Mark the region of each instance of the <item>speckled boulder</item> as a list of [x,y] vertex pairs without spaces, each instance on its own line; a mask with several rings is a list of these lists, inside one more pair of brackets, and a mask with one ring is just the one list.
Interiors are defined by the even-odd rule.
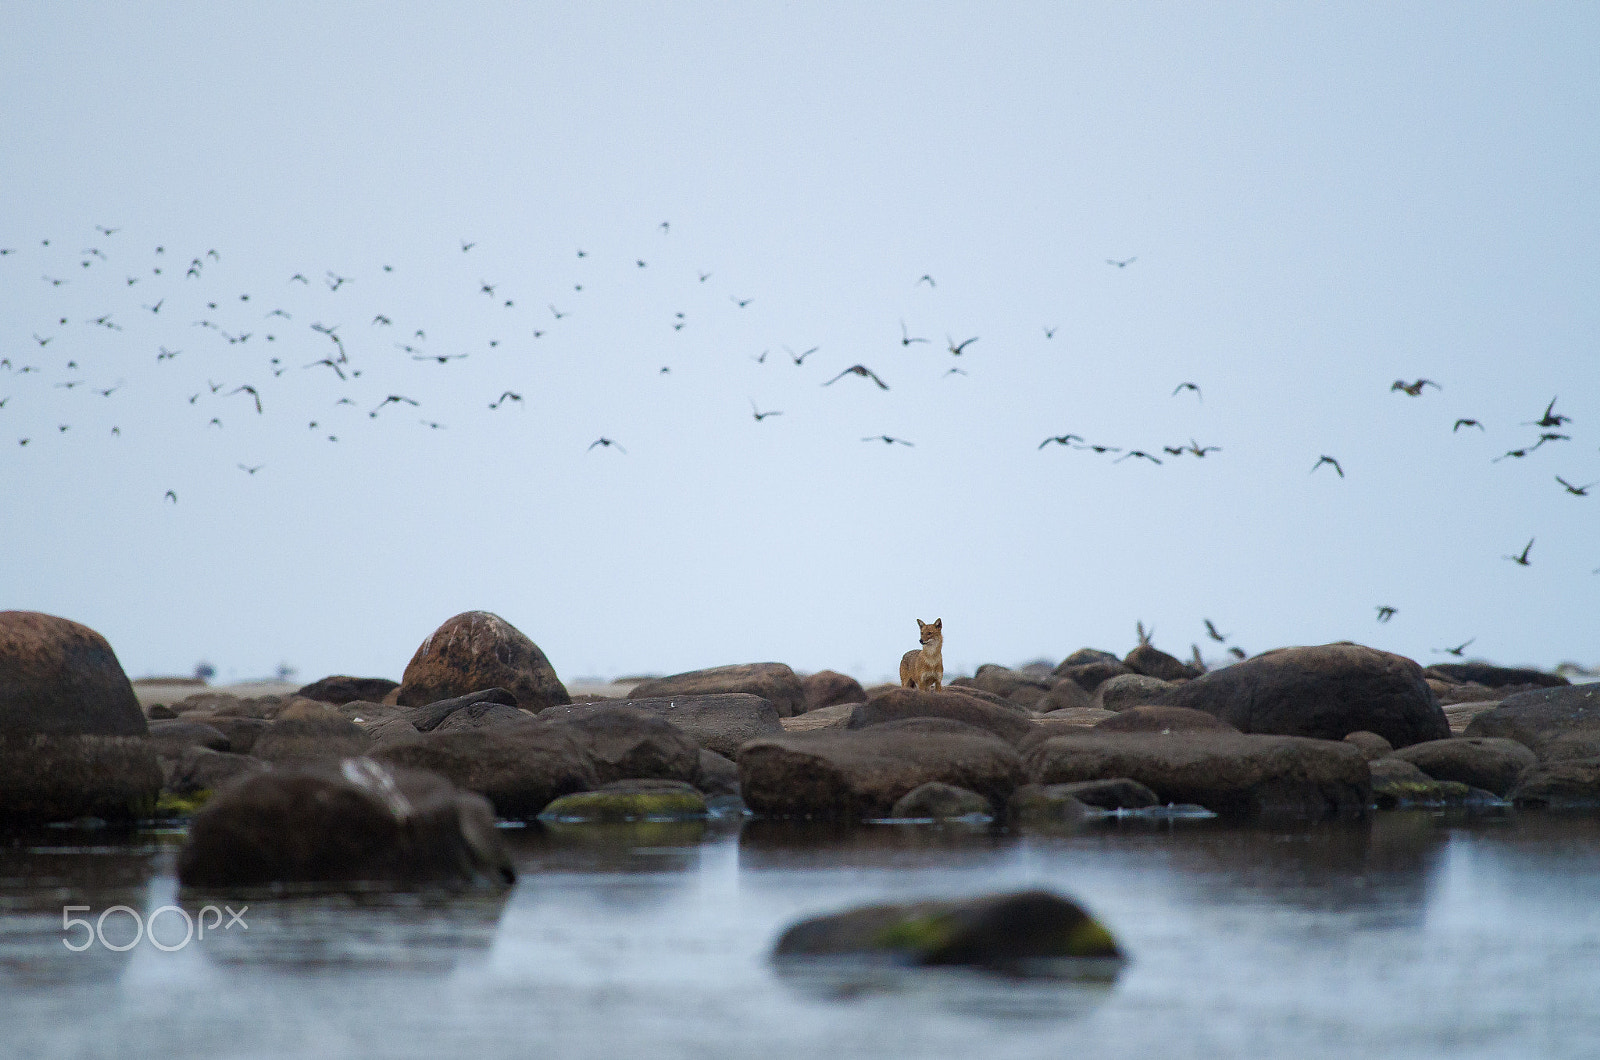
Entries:
[[459,614],[444,623],[420,645],[403,674],[395,701],[402,706],[420,706],[493,687],[509,690],[520,707],[535,712],[549,706],[569,703],[571,699],[545,655],[531,639],[500,617],[489,612],[476,611]]
[[31,611],[0,611],[0,734],[27,734],[141,736],[147,732],[146,720],[130,682],[106,639],[90,628],[63,618]]

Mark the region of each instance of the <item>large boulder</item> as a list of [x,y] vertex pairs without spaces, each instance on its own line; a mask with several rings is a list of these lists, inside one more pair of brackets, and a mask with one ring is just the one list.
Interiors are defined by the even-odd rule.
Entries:
[[150,815],[163,785],[163,774],[155,751],[146,739],[129,737],[56,735],[0,735],[0,824],[32,825],[89,817],[123,823]]
[[293,694],[298,697],[339,705],[360,701],[379,703],[392,691],[399,687],[397,682],[384,678],[364,678],[345,675],[333,675],[302,687]]
[[1151,645],[1142,643],[1131,650],[1122,662],[1131,672],[1170,682],[1199,676],[1199,671],[1171,655],[1155,648]]
[[876,696],[855,708],[848,723],[848,729],[859,730],[883,723],[911,718],[948,718],[986,730],[1014,745],[1035,730],[1030,715],[1013,706],[1001,706],[954,689],[934,691],[905,688],[897,688]]
[[92,629],[66,619],[31,611],[0,611],[0,734],[29,734],[139,736],[146,734],[146,721],[130,682],[106,639]]
[[1048,961],[1075,958],[1095,958],[1116,963],[1123,956],[1111,934],[1078,904],[1049,892],[1033,891],[968,899],[874,906],[803,920],[785,931],[776,945],[774,957],[878,957],[918,966],[971,965],[1014,974],[1031,974],[1053,967]]
[[1175,684],[1162,679],[1141,674],[1128,673],[1109,678],[1098,685],[1092,699],[1092,704],[1106,710],[1118,712],[1140,705],[1158,705],[1163,703]]
[[505,688],[491,687],[459,696],[435,701],[424,705],[406,708],[398,715],[418,731],[433,731],[452,715],[461,710],[479,704],[494,704],[517,708],[517,697]]
[[254,773],[224,788],[195,816],[178,860],[179,883],[202,888],[269,885],[281,883],[510,886],[516,876],[485,799],[459,790],[442,777],[420,771],[394,769],[365,758],[348,758],[324,769]]
[[630,779],[654,779],[693,783],[700,770],[699,744],[686,732],[658,715],[626,706],[589,704],[600,709],[584,710],[569,717],[550,718],[548,710],[538,720],[549,725],[568,729],[587,749],[601,784]]
[[764,698],[773,705],[780,717],[794,716],[807,710],[804,690],[800,680],[790,667],[780,662],[729,665],[693,671],[645,681],[629,691],[628,699],[638,699],[734,693],[744,693]]
[[1226,817],[1282,815],[1314,818],[1364,816],[1370,799],[1370,772],[1365,758],[1357,747],[1343,742],[1235,733],[1193,731],[1173,734],[1093,733],[1077,736],[1054,736],[1032,746],[1023,758],[1033,783],[1050,784],[1129,777],[1154,791],[1163,802],[1197,804]]
[[1498,737],[1514,740],[1532,749],[1541,760],[1561,758],[1582,758],[1600,754],[1600,682],[1519,693],[1502,700],[1498,706],[1475,715],[1465,729],[1465,735],[1471,737]]
[[1592,809],[1600,805],[1600,756],[1547,762],[1525,772],[1507,796],[1520,808],[1577,808]]
[[1570,685],[1570,681],[1563,676],[1529,668],[1503,667],[1481,662],[1436,664],[1428,667],[1426,672],[1430,676],[1437,675],[1456,683],[1470,683],[1491,688],[1522,686],[1558,687]]
[[831,670],[824,670],[809,675],[801,680],[806,711],[838,704],[864,702],[867,697],[860,683],[853,677]]
[[1417,744],[1396,751],[1393,757],[1412,763],[1433,779],[1460,782],[1504,797],[1515,785],[1521,774],[1537,765],[1538,758],[1528,747],[1513,740],[1488,737],[1449,738]]
[[598,787],[601,781],[585,744],[568,726],[550,725],[531,717],[524,721],[482,729],[444,733],[412,733],[380,742],[372,750],[371,757],[390,764],[435,771],[465,789],[487,796],[499,817],[531,820],[557,796]]
[[497,703],[480,701],[453,711],[431,731],[440,733],[485,728],[520,721],[533,716],[522,709]]
[[1424,679],[1421,667],[1409,658],[1350,643],[1276,649],[1172,687],[1158,702],[1209,712],[1246,733],[1298,736],[1339,741],[1349,732],[1363,730],[1378,733],[1397,747],[1450,736],[1449,724]]
[[1012,790],[1026,780],[1020,759],[1010,744],[980,729],[943,718],[915,718],[854,730],[828,729],[753,740],[741,748],[738,759],[742,799],[753,812],[763,815],[844,819],[885,817],[901,797],[928,781],[940,781],[980,793],[995,806],[1004,806]]
[[518,706],[534,712],[570,702],[570,698],[545,655],[531,639],[500,617],[486,611],[460,613],[444,623],[420,645],[404,672],[394,700],[402,706],[419,706],[497,686],[511,692]]
[[546,710],[540,717],[549,720],[575,718],[622,706],[657,716],[687,733],[703,747],[730,759],[736,758],[739,747],[747,741],[758,737],[780,734],[785,730],[777,711],[768,700],[749,694],[690,695],[658,698],[631,699],[619,704],[615,701],[577,704]]

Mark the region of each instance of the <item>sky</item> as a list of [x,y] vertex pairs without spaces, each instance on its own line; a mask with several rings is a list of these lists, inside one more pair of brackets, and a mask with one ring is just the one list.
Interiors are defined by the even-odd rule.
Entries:
[[1600,477],[1600,9],[1570,4],[348,4],[8,4],[0,17],[0,359],[0,607],[62,614],[104,633],[131,676],[188,672],[203,659],[226,681],[293,671],[398,677],[420,641],[452,614],[489,609],[528,633],[567,680],[773,660],[880,680],[917,644],[915,619],[943,619],[949,670],[1134,647],[1138,622],[1176,656],[1352,640],[1437,663],[1446,647],[1503,664],[1600,663],[1600,489],[1573,494]]

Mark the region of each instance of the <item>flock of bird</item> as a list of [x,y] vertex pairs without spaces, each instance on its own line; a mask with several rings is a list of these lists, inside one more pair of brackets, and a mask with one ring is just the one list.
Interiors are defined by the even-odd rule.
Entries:
[[[501,338],[489,338],[484,349],[430,347],[427,321],[400,322],[403,314],[388,308],[350,324],[350,289],[374,288],[395,268],[383,263],[367,278],[329,269],[299,271],[244,289],[235,277],[216,278],[224,257],[215,247],[170,253],[166,245],[133,247],[116,227],[96,226],[93,235],[68,243],[46,238],[31,246],[0,246],[0,282],[16,291],[33,282],[42,295],[23,299],[41,308],[31,332],[32,347],[0,349],[0,417],[16,413],[19,394],[29,401],[53,391],[66,392],[53,426],[59,435],[74,429],[67,401],[115,402],[133,371],[143,383],[156,374],[205,430],[221,431],[238,415],[267,417],[286,395],[274,392],[274,381],[287,374],[319,373],[326,386],[304,420],[307,429],[334,443],[364,420],[411,412],[426,431],[446,430],[447,424],[428,415],[420,398],[371,384],[400,361],[444,368],[501,349]],[[523,347],[561,328],[586,296],[591,254],[577,248],[569,291],[530,307],[502,282],[481,278],[463,285],[461,297],[475,299]],[[1192,437],[1176,443],[1115,446],[1069,431],[1045,437],[1035,449],[1055,447],[1154,465],[1223,452]],[[895,346],[941,352],[944,377],[966,375],[980,336],[932,338],[916,334],[902,317]],[[1557,412],[1554,398],[1539,416],[1519,425],[1538,429],[1537,437],[1492,459],[1496,462],[1527,459],[1544,447],[1571,443],[1570,417]],[[892,386],[869,364],[853,363],[832,372],[818,387],[867,386],[888,393]],[[1388,389],[1412,400],[1445,391],[1439,382],[1396,379]],[[481,399],[490,413],[525,403],[520,389],[500,388]],[[1172,400],[1205,401],[1200,383],[1184,379],[1171,390]],[[1585,499],[1600,481],[1581,484],[1557,474],[1553,480],[1568,495]],[[790,364],[801,369],[822,350],[780,345]],[[1312,475],[1326,467],[1343,480],[1347,468],[1334,456],[1323,452],[1309,468]],[[860,442],[910,448],[916,442],[887,433],[863,435]],[[763,408],[750,398],[750,415],[758,426],[786,414],[784,409]],[[444,253],[472,263],[478,241],[464,239]],[[586,449],[629,453],[617,439],[601,434]],[[726,312],[742,312],[754,300],[743,292],[727,292]],[[715,273],[698,269],[682,283],[701,291]],[[1533,538],[1504,560],[1530,566]],[[267,464],[239,458],[237,469],[253,479]],[[1450,430],[1487,429],[1479,418],[1460,417]],[[646,255],[615,264],[630,272],[651,267]],[[675,332],[689,325],[688,313],[679,310],[668,323]],[[924,273],[909,286],[935,291],[939,283]],[[1105,259],[1106,266],[1126,271],[1138,258]],[[95,307],[87,317],[67,310],[92,297]],[[43,444],[36,432],[16,437],[20,448]],[[85,333],[118,336],[111,344],[86,342]],[[1388,622],[1397,610],[1382,604],[1377,621]],[[749,359],[764,366],[773,352],[769,347]],[[179,489],[170,488],[160,502],[177,505]],[[1225,639],[1207,619],[1207,635],[1221,644]],[[1471,641],[1438,651],[1459,656]],[[1054,339],[1056,327],[1042,325],[1044,342]],[[660,223],[660,238],[671,236],[670,222]]]

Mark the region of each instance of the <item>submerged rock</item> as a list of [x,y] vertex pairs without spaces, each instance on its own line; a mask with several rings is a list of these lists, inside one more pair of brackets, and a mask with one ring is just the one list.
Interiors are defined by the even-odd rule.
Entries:
[[1396,757],[1386,757],[1370,763],[1373,804],[1384,810],[1417,806],[1448,806],[1465,804],[1470,792],[1469,786],[1460,782],[1436,780],[1411,763]]
[[964,788],[940,782],[934,781],[920,785],[897,800],[891,810],[890,818],[930,818],[935,820],[961,818],[977,815],[992,816],[992,806],[984,796]]
[[90,628],[66,619],[31,611],[0,611],[0,734],[17,735],[44,734],[61,735],[144,736],[148,725],[130,682],[106,639]]
[[532,640],[498,615],[482,611],[460,613],[445,622],[420,645],[404,672],[394,700],[402,706],[419,706],[493,687],[505,688],[515,697],[516,705],[533,712],[570,702],[570,698],[546,656]]
[[538,816],[542,820],[613,822],[644,820],[679,820],[705,817],[708,805],[703,794],[690,784],[675,781],[654,779],[632,779],[613,782],[595,790],[566,795],[552,801]]
[[804,920],[786,930],[775,945],[775,958],[871,956],[917,966],[967,965],[1016,974],[1049,971],[1055,961],[1085,958],[1119,963],[1123,956],[1111,933],[1074,901],[1043,891],[1030,891],[971,899],[874,906]]

